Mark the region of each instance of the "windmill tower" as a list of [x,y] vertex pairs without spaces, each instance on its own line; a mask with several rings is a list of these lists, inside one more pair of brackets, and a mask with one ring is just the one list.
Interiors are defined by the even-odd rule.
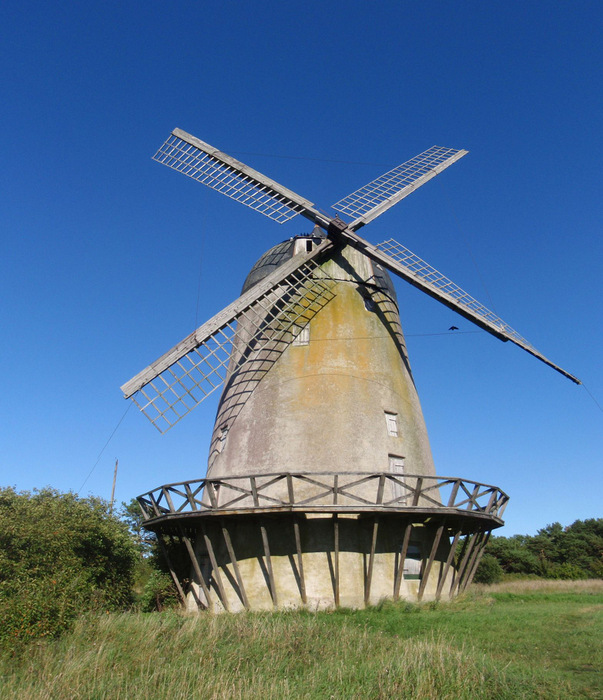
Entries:
[[163,433],[223,384],[205,478],[162,486],[140,497],[146,527],[157,532],[180,595],[193,607],[223,610],[342,605],[357,607],[387,598],[430,599],[453,596],[469,585],[492,529],[503,525],[501,517],[508,498],[499,488],[454,477],[437,477],[402,332],[391,271],[503,341],[511,341],[577,383],[577,379],[547,359],[504,322],[421,259],[392,239],[376,247],[356,234],[358,230],[467,153],[461,150],[433,147],[337,203],[333,208],[352,222],[320,213],[313,204],[263,175],[177,128],[155,155],[155,159],[282,223],[301,213],[315,225],[312,233],[277,244],[260,258],[247,277],[240,297],[121,388]]

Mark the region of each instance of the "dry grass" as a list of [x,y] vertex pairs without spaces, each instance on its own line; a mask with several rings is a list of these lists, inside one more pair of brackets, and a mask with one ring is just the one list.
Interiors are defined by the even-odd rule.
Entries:
[[480,655],[450,645],[449,641],[433,634],[427,639],[404,640],[354,625],[334,625],[324,616],[298,614],[195,617],[172,614],[109,616],[94,623],[81,621],[72,636],[55,646],[38,646],[17,672],[4,677],[5,696],[22,700],[73,700],[77,698],[132,700],[153,697],[178,699],[202,697],[219,700],[305,698],[364,699],[417,697],[426,699],[514,697],[504,680]]
[[202,698],[209,700],[298,700],[373,700],[392,698],[475,700],[602,698],[599,670],[603,619],[603,582],[512,581],[494,586],[475,586],[470,594],[450,604],[431,605],[391,604],[360,611],[344,610],[312,614],[304,612],[189,616],[177,613],[108,615],[79,621],[73,633],[57,641],[35,645],[19,660],[0,658],[0,697],[5,700],[130,700]]
[[603,594],[603,580],[599,579],[583,580],[572,581],[566,580],[549,580],[542,579],[538,580],[513,580],[490,585],[477,584],[473,584],[472,589],[477,592],[496,593],[511,593],[520,594],[544,592],[551,593],[570,593]]

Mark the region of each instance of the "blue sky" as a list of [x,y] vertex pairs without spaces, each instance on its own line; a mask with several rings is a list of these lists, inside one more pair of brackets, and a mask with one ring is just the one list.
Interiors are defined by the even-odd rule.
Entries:
[[531,533],[551,522],[601,516],[600,499],[603,413],[601,243],[603,8],[600,2],[157,2],[51,3],[5,0],[0,9],[2,157],[0,180],[2,380],[0,439],[0,483],[26,490],[46,485],[109,497],[115,458],[120,459],[116,499],[125,501],[161,484],[204,476],[216,396],[163,436],[122,399],[119,386],[239,295],[245,273],[266,248],[310,227],[299,217],[283,227],[151,161],[156,149],[176,125],[242,160],[327,209],[331,203],[434,144],[470,150],[469,155],[362,231],[374,243],[393,236],[487,305],[551,359],[584,380],[580,388],[514,346],[500,342],[402,282],[397,285],[402,318],[438,473],[497,484],[512,496],[502,534]]

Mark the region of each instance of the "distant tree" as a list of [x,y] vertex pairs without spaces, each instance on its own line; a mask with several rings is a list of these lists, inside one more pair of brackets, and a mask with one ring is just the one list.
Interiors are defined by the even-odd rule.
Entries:
[[479,564],[473,579],[475,583],[492,584],[501,581],[503,577],[503,570],[496,557],[490,554],[484,554]]
[[126,524],[143,556],[147,557],[152,554],[156,545],[156,537],[155,533],[145,529],[143,525],[144,521],[144,517],[137,499],[133,499],[128,503],[122,502],[119,515]]
[[526,574],[534,574],[550,578],[561,578],[572,579],[597,577],[603,579],[603,519],[576,520],[572,525],[564,527],[557,521],[539,530],[535,536],[517,535],[510,537],[491,537],[487,547],[487,553],[495,557],[505,573]]
[[69,627],[79,613],[90,610],[122,610],[131,603],[133,571],[140,556],[125,524],[110,514],[107,503],[97,498],[81,498],[72,493],[62,493],[49,488],[32,492],[17,492],[11,488],[0,488],[0,645],[14,650],[27,640],[38,637],[56,636]]

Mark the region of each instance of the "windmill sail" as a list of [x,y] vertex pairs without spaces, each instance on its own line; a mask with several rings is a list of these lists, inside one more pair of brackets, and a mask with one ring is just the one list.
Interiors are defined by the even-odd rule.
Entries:
[[354,231],[373,220],[468,153],[468,151],[434,146],[433,147],[391,170],[338,202],[332,206],[335,211],[356,218],[347,227]]
[[523,349],[577,384],[581,384],[580,380],[548,359],[538,351],[526,340],[495,314],[430,265],[395,240],[390,239],[381,244],[375,246],[355,235],[345,231],[343,235],[349,238],[352,245],[366,253],[372,259],[447,306],[478,326],[503,341],[510,341]]
[[289,263],[282,266],[182,341],[158,360],[121,387],[125,398],[131,398],[159,431],[165,432],[223,384],[227,377],[253,363],[253,372],[249,373],[246,381],[256,383],[315,314],[333,298],[332,289],[333,283],[322,274],[315,259],[330,243],[326,241],[309,255],[297,255]]
[[313,203],[300,196],[271,179],[210,145],[179,129],[175,130],[152,158],[157,161],[263,214],[280,224],[293,218],[301,213],[314,222],[324,222],[326,218],[313,208]]

